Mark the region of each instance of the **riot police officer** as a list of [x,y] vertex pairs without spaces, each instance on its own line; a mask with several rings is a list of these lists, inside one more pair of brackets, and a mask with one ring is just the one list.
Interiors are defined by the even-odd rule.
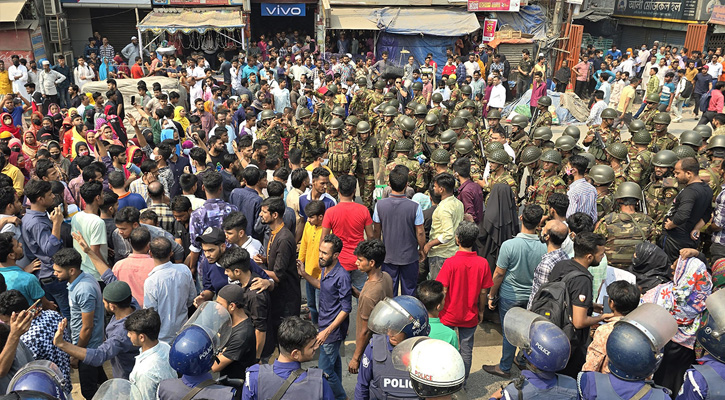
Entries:
[[32,361],[20,368],[9,383],[7,389],[8,394],[13,393],[17,394],[21,399],[44,399],[65,400],[70,397],[69,393],[65,393],[63,384],[64,380],[62,371],[53,362],[37,360],[39,361]]
[[531,129],[534,130],[540,127],[551,127],[553,120],[552,113],[547,110],[552,105],[552,101],[550,97],[545,95],[539,98],[537,102],[537,116],[535,120],[531,125]]
[[133,400],[142,398],[142,394],[129,380],[117,378],[109,379],[99,386],[98,390],[91,400],[115,400],[126,399]]
[[393,349],[393,360],[395,368],[408,372],[410,376],[411,383],[416,394],[424,399],[445,399],[461,390],[465,382],[465,367],[459,351],[450,344],[442,340],[430,338],[411,338],[404,341]]
[[594,165],[589,172],[589,176],[591,183],[597,190],[597,220],[612,212],[614,208],[612,194],[610,187],[615,178],[614,170],[609,165]]
[[355,399],[360,400],[393,398],[400,399],[417,399],[418,396],[414,390],[408,372],[397,369],[393,363],[393,349],[406,339],[419,336],[427,336],[430,330],[427,310],[419,300],[411,296],[404,295],[393,298],[387,298],[379,302],[371,312],[368,322],[368,328],[374,332],[372,337],[363,354],[355,390]]
[[598,372],[579,372],[578,379],[579,393],[582,400],[630,398],[634,394],[639,393],[640,398],[651,400],[662,400],[669,399],[670,390],[655,385],[647,381],[648,377],[654,373],[662,359],[662,350],[667,342],[674,336],[677,330],[677,323],[672,315],[661,306],[646,302],[617,322],[608,338],[606,346],[610,372],[609,376]]

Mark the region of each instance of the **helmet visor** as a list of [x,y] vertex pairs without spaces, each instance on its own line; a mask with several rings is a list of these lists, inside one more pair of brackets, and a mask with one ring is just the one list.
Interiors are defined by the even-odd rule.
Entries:
[[532,324],[537,321],[546,321],[545,317],[519,307],[514,307],[507,312],[504,318],[504,323],[503,328],[506,339],[513,345],[517,347],[524,348],[529,347],[531,341],[530,336],[530,332]]
[[707,309],[709,313],[709,317],[713,320],[715,326],[717,326],[719,334],[725,334],[725,290],[720,290],[713,293],[706,299],[706,303]]
[[392,355],[392,361],[395,368],[399,370],[410,371],[411,353],[414,347],[422,341],[431,339],[422,335],[417,337],[409,338],[394,347]]
[[138,388],[131,384],[129,380],[115,378],[117,379],[111,379],[103,383],[99,388],[97,392],[93,397],[93,400],[139,400],[143,398]]
[[15,390],[28,390],[32,388],[24,387],[15,387],[19,385],[23,386],[24,377],[29,374],[34,374],[39,372],[47,376],[56,382],[58,387],[62,389],[64,382],[63,374],[57,365],[50,361],[41,360],[43,361],[33,361],[24,366],[15,374],[7,388],[7,394]]
[[677,323],[673,316],[665,309],[658,305],[650,303],[644,303],[617,323],[626,322],[635,326],[644,333],[651,341],[654,349],[659,350],[663,348],[674,336],[677,331]]
[[371,313],[368,322],[368,327],[374,332],[383,335],[393,336],[403,331],[406,326],[414,321],[412,316],[401,306],[390,298],[386,298],[377,304]]
[[194,325],[202,327],[209,335],[212,340],[215,351],[222,349],[225,345],[231,334],[231,317],[227,310],[218,303],[214,301],[207,301],[202,304],[176,334],[180,333],[189,326]]

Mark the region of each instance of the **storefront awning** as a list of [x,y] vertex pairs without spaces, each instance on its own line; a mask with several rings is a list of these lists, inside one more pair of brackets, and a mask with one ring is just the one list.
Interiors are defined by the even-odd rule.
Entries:
[[474,13],[446,8],[427,7],[423,8],[392,8],[338,7],[330,7],[329,29],[378,30],[393,34],[408,35],[415,35],[422,34],[440,36],[461,36],[480,29],[480,25]]
[[15,22],[18,16],[26,2],[26,0],[0,0],[0,22]]
[[166,8],[162,9],[156,9],[147,15],[138,25],[139,31],[152,31],[158,33],[165,31],[172,33],[179,31],[186,33],[194,31],[202,33],[208,30],[230,30],[244,27],[241,10],[229,8],[225,9],[191,9]]

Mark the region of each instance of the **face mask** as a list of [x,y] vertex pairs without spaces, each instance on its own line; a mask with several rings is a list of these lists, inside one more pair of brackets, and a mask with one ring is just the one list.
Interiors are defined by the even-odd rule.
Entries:
[[41,123],[41,121],[37,119],[34,119],[33,121],[32,119],[32,123],[35,125],[40,125]]
[[60,157],[60,153],[56,154],[52,154],[51,157],[55,159],[59,159]]
[[80,151],[78,154],[81,156],[85,156],[89,155],[89,151]]
[[189,156],[188,155],[190,154],[190,150],[192,149],[183,149],[184,156],[185,155]]
[[133,159],[133,163],[136,164],[140,164],[142,160],[142,157],[134,157]]
[[174,145],[179,145],[180,144],[180,140],[174,140]]
[[322,166],[327,166],[328,162],[329,162],[329,158],[325,158],[321,163]]
[[152,160],[156,160],[156,154],[152,154],[154,153],[150,154],[150,159]]

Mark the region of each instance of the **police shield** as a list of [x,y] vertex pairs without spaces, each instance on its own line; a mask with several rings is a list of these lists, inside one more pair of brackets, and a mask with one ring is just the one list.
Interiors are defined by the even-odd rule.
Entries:
[[141,400],[142,398],[141,392],[128,380],[115,378],[108,380],[101,385],[96,393],[91,400]]
[[178,333],[180,333],[190,326],[198,326],[205,330],[211,339],[215,352],[223,348],[231,334],[231,316],[225,308],[215,301],[207,301],[202,304],[182,327]]
[[706,305],[709,316],[709,318],[713,320],[714,324],[718,329],[712,332],[712,336],[718,338],[725,334],[725,290],[721,290],[713,293],[706,299]]
[[57,399],[64,400],[68,398],[67,394],[63,391],[64,381],[62,372],[55,364],[49,361],[34,361],[29,363],[19,370],[12,379],[7,388],[7,393],[15,392],[32,391],[43,393],[52,396]]
[[505,338],[513,345],[520,348],[529,348],[531,341],[531,329],[533,324],[538,321],[548,321],[545,317],[519,307],[514,307],[506,313],[503,326]]
[[652,343],[653,348],[658,350],[663,348],[677,332],[677,323],[670,313],[662,307],[658,305],[649,303],[645,303],[640,306],[622,319],[618,323],[628,323],[635,326],[641,331],[645,333]]

